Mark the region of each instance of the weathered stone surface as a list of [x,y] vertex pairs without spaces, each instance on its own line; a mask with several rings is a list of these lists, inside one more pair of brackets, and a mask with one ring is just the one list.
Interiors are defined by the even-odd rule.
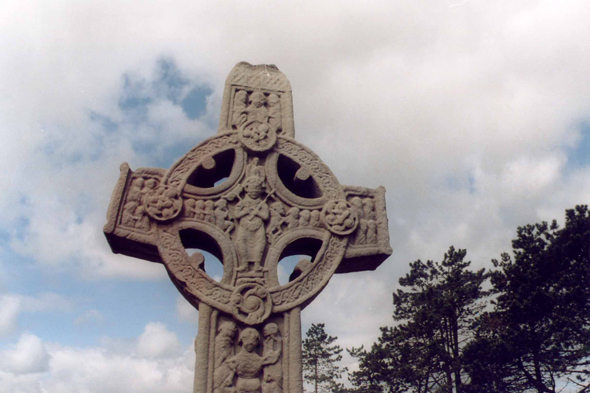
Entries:
[[[300,313],[324,288],[333,274],[376,269],[391,253],[383,187],[371,189],[341,185],[325,164],[310,150],[293,139],[294,133],[291,86],[285,76],[274,66],[238,63],[227,78],[218,134],[194,147],[169,169],[139,168],[134,172],[124,163],[110,203],[104,231],[113,252],[163,263],[177,288],[189,302],[199,309],[199,333],[196,340],[197,358],[194,393],[302,393]],[[198,248],[216,255],[223,264],[223,275],[219,283],[206,274],[202,253],[188,255],[186,248]],[[277,268],[280,259],[290,255],[310,255],[298,263],[287,284],[279,284]]]

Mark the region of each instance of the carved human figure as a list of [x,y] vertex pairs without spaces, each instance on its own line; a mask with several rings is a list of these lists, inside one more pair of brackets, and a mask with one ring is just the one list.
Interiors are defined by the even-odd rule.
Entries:
[[372,198],[368,198],[363,201],[363,210],[364,216],[367,222],[367,231],[366,240],[367,244],[373,244],[377,242],[377,230],[375,210],[374,206],[374,202]]
[[320,225],[320,211],[318,210],[312,210],[310,213],[310,225],[313,227],[319,227]]
[[364,215],[367,220],[375,220],[374,202],[372,198],[368,198],[363,201],[363,209]]
[[359,226],[357,229],[354,239],[354,244],[366,244],[367,226],[367,221],[364,217],[363,208],[363,202],[361,198],[355,195],[350,201],[351,205],[355,208],[359,217]]
[[215,206],[214,214],[215,218],[215,222],[216,226],[223,230],[225,233],[229,233],[233,229],[235,225],[229,218],[229,214],[227,206],[227,200],[222,198],[215,202],[214,206]]
[[127,202],[123,208],[121,223],[126,226],[146,231],[149,230],[149,220],[145,214],[145,209],[143,206],[143,196],[145,192],[145,182],[143,178],[135,178],[133,181],[127,196]]
[[269,95],[268,100],[268,117],[269,115],[268,123],[272,125],[277,130],[281,128],[281,109],[280,100],[279,96],[273,93]]
[[300,212],[299,221],[299,226],[302,227],[306,227],[310,225],[310,223],[311,215],[309,210],[303,210]]
[[186,217],[193,218],[195,215],[195,200],[189,198],[184,201],[184,214]]
[[299,225],[299,209],[296,207],[291,207],[287,212],[287,214],[283,222],[287,225],[287,229],[289,230],[297,228]]
[[142,190],[142,191],[144,194],[156,188],[158,184],[158,181],[154,179],[149,179],[145,181],[145,186]]
[[285,213],[284,206],[280,201],[276,201],[270,204],[270,221],[268,226],[267,235],[269,242],[272,243],[282,234],[281,224],[282,226],[284,219],[283,217]]
[[215,338],[214,357],[214,375],[213,380],[214,393],[229,393],[233,391],[233,380],[227,378],[232,374],[232,370],[226,361],[234,356],[234,342],[237,331],[237,327],[235,323],[230,321],[226,321],[221,324],[217,330],[217,334]]
[[148,217],[145,213],[145,209],[143,205],[140,205],[136,207],[135,212],[134,214],[137,219],[137,221],[135,227],[141,230],[148,231],[150,226],[150,222]]
[[238,127],[247,121],[246,107],[247,99],[247,92],[244,90],[238,90],[235,94],[234,99],[232,115],[232,125]]
[[367,244],[373,244],[377,243],[377,226],[375,220],[368,220],[367,223],[367,236],[366,238]]
[[208,200],[204,202],[204,211],[205,221],[214,225],[216,221],[214,211],[214,203],[212,200]]
[[225,384],[229,386],[230,380],[233,384],[234,377],[238,376],[235,385],[236,393],[261,393],[261,382],[260,375],[263,367],[267,365],[276,363],[280,357],[280,352],[271,351],[269,354],[261,356],[256,353],[256,349],[260,341],[260,334],[253,328],[246,328],[240,334],[239,339],[239,343],[242,347],[241,351],[226,362],[232,372],[227,378]]
[[250,176],[245,181],[245,185],[244,189],[246,193],[244,197],[235,207],[235,212],[234,216],[238,221],[237,229],[235,235],[235,243],[241,265],[238,269],[240,271],[252,270],[248,269],[249,265],[253,265],[253,270],[258,271],[263,270],[260,264],[266,244],[266,233],[264,223],[269,217],[269,208],[265,199],[261,198],[263,187],[263,181],[257,176]]
[[247,164],[246,169],[246,177],[256,176],[257,177],[261,179],[265,179],[266,176],[264,166],[260,165],[259,164],[259,158],[257,157],[253,157],[251,161]]
[[121,223],[126,226],[131,227],[135,227],[137,222],[139,218],[135,216],[135,212],[139,204],[137,200],[131,200],[124,205]]
[[127,201],[134,201],[140,203],[142,203],[141,199],[142,195],[142,191],[144,187],[144,183],[145,183],[143,178],[137,178],[133,180],[133,181],[127,197]]
[[202,200],[196,200],[195,204],[194,213],[194,217],[199,220],[205,220],[205,208],[204,201]]
[[[282,393],[282,370],[280,356],[276,362],[265,366],[263,371],[262,388],[262,393]],[[282,351],[282,339],[279,333],[279,329],[277,323],[269,323],[264,326],[263,333],[264,343],[263,356],[270,358],[275,356]]]
[[246,108],[247,116],[247,122],[256,121],[262,123],[266,123],[268,119],[268,111],[265,106],[266,98],[263,93],[259,91],[255,91],[250,95],[248,108]]

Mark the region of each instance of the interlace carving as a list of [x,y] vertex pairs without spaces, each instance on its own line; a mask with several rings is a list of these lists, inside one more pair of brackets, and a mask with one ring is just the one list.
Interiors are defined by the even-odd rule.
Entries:
[[148,214],[154,219],[160,221],[166,221],[175,218],[180,212],[183,204],[180,195],[176,189],[166,186],[161,186],[148,192],[145,196],[144,206]]

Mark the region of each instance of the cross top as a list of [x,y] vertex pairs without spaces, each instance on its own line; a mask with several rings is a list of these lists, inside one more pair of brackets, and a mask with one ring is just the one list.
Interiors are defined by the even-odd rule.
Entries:
[[[124,163],[109,206],[105,235],[114,252],[164,264],[173,282],[186,299],[200,310],[195,392],[207,393],[250,392],[301,392],[300,311],[312,301],[326,285],[333,274],[375,269],[391,254],[383,187],[372,189],[341,185],[326,165],[310,150],[295,140],[290,81],[273,65],[253,65],[243,62],[235,66],[226,80],[218,134],[197,145],[176,162],[170,169],[142,168],[133,171]],[[206,274],[202,253],[188,254],[186,248],[198,248],[217,256],[223,265],[223,275],[219,283]],[[309,255],[297,264],[287,284],[280,285],[276,268],[281,259],[290,255]]]

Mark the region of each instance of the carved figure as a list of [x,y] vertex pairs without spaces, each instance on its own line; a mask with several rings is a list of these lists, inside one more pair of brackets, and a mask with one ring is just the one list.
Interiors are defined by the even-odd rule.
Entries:
[[133,201],[128,202],[124,205],[122,219],[121,223],[126,226],[135,227],[137,222],[139,218],[135,216],[135,211],[139,205],[137,201]]
[[247,99],[247,92],[244,90],[238,90],[235,94],[232,115],[232,125],[238,127],[247,121],[246,107]]
[[363,201],[363,209],[365,216],[367,220],[367,244],[373,244],[377,243],[377,222],[375,216],[375,203],[372,198],[368,198]]
[[287,229],[290,230],[298,227],[299,225],[299,209],[296,207],[291,207],[287,212],[287,216],[285,217],[284,222],[287,226]]
[[247,115],[247,122],[257,121],[261,123],[267,123],[268,119],[268,109],[264,106],[266,102],[266,98],[262,92],[256,91],[250,95],[249,101],[249,105],[246,109]]
[[299,226],[302,227],[306,227],[310,225],[310,221],[311,215],[309,210],[302,210],[300,213],[299,222]]
[[150,226],[149,219],[145,213],[145,208],[141,205],[140,205],[135,209],[134,216],[135,216],[137,220],[135,226],[136,228],[144,231],[148,231]]
[[367,233],[366,240],[367,244],[373,244],[377,243],[377,226],[375,220],[368,220],[367,223]]
[[[262,389],[262,393],[282,393],[282,370],[280,356],[276,363],[266,365],[263,370]],[[282,338],[280,337],[278,325],[275,323],[267,323],[263,330],[264,343],[263,356],[270,358],[282,352]]]
[[282,233],[281,225],[283,224],[284,220],[283,216],[285,213],[284,206],[282,202],[276,201],[270,204],[270,221],[268,227],[267,236],[270,244],[272,244]]
[[233,382],[228,377],[232,374],[232,370],[227,363],[227,360],[234,356],[234,342],[237,331],[237,327],[235,323],[230,321],[225,321],[219,327],[215,338],[214,357],[214,382],[213,380],[214,393],[230,393]]
[[[140,229],[139,225],[145,212],[145,210],[142,205],[143,201],[143,195],[145,194],[146,190],[145,182],[143,178],[137,178],[133,180],[126,199],[127,203],[124,205],[121,223],[126,226]],[[147,230],[146,225],[142,225],[142,229]],[[149,223],[147,223],[147,227],[149,227]]]
[[142,190],[144,194],[156,188],[158,184],[158,181],[155,179],[147,179],[149,180],[145,181],[145,188]]
[[139,203],[143,202],[141,201],[142,191],[144,187],[144,179],[142,178],[137,178],[133,180],[133,181],[127,197],[127,201],[135,201]]
[[241,264],[238,269],[239,271],[252,270],[247,267],[253,263],[253,270],[258,271],[263,269],[260,264],[266,244],[266,235],[264,223],[269,217],[269,209],[266,200],[270,194],[263,200],[261,197],[263,186],[262,180],[257,176],[250,176],[245,181],[245,188],[246,195],[235,207],[235,218],[239,220],[235,236],[235,241],[236,247]]
[[215,206],[214,214],[215,218],[215,224],[226,233],[231,232],[236,225],[229,219],[229,212],[227,206],[227,200],[223,199],[219,199],[219,200],[215,202],[214,206]]
[[227,361],[227,363],[232,372],[226,379],[226,383],[229,387],[229,381],[233,381],[237,375],[237,379],[235,385],[236,393],[261,393],[261,383],[260,376],[262,369],[265,365],[276,363],[280,355],[280,352],[271,351],[268,355],[260,356],[255,352],[260,340],[260,335],[256,329],[252,328],[246,328],[240,333],[239,342],[242,347],[241,351],[232,358]]
[[310,225],[313,227],[319,227],[320,225],[320,211],[316,210],[312,210],[310,213]]
[[259,159],[258,157],[254,157],[250,163],[246,166],[246,177],[256,176],[262,180],[264,180],[266,177],[265,171],[263,166],[259,164]]
[[204,202],[204,211],[205,221],[214,225],[216,221],[214,211],[214,203],[212,200],[208,200]]
[[185,216],[190,218],[194,218],[195,214],[195,200],[193,199],[186,199],[184,202],[184,214]]
[[194,217],[199,220],[205,220],[205,202],[202,200],[196,200],[195,204],[194,213]]
[[364,215],[367,220],[375,220],[374,201],[370,198],[368,198],[363,201],[363,211]]
[[281,110],[280,99],[278,95],[274,94],[270,94],[268,98],[268,113],[269,117],[268,122],[277,130],[281,128]]
[[363,208],[363,202],[361,198],[356,196],[351,199],[350,203],[356,210],[359,217],[359,226],[355,235],[354,240],[354,244],[366,244],[367,225],[367,221],[364,217]]

